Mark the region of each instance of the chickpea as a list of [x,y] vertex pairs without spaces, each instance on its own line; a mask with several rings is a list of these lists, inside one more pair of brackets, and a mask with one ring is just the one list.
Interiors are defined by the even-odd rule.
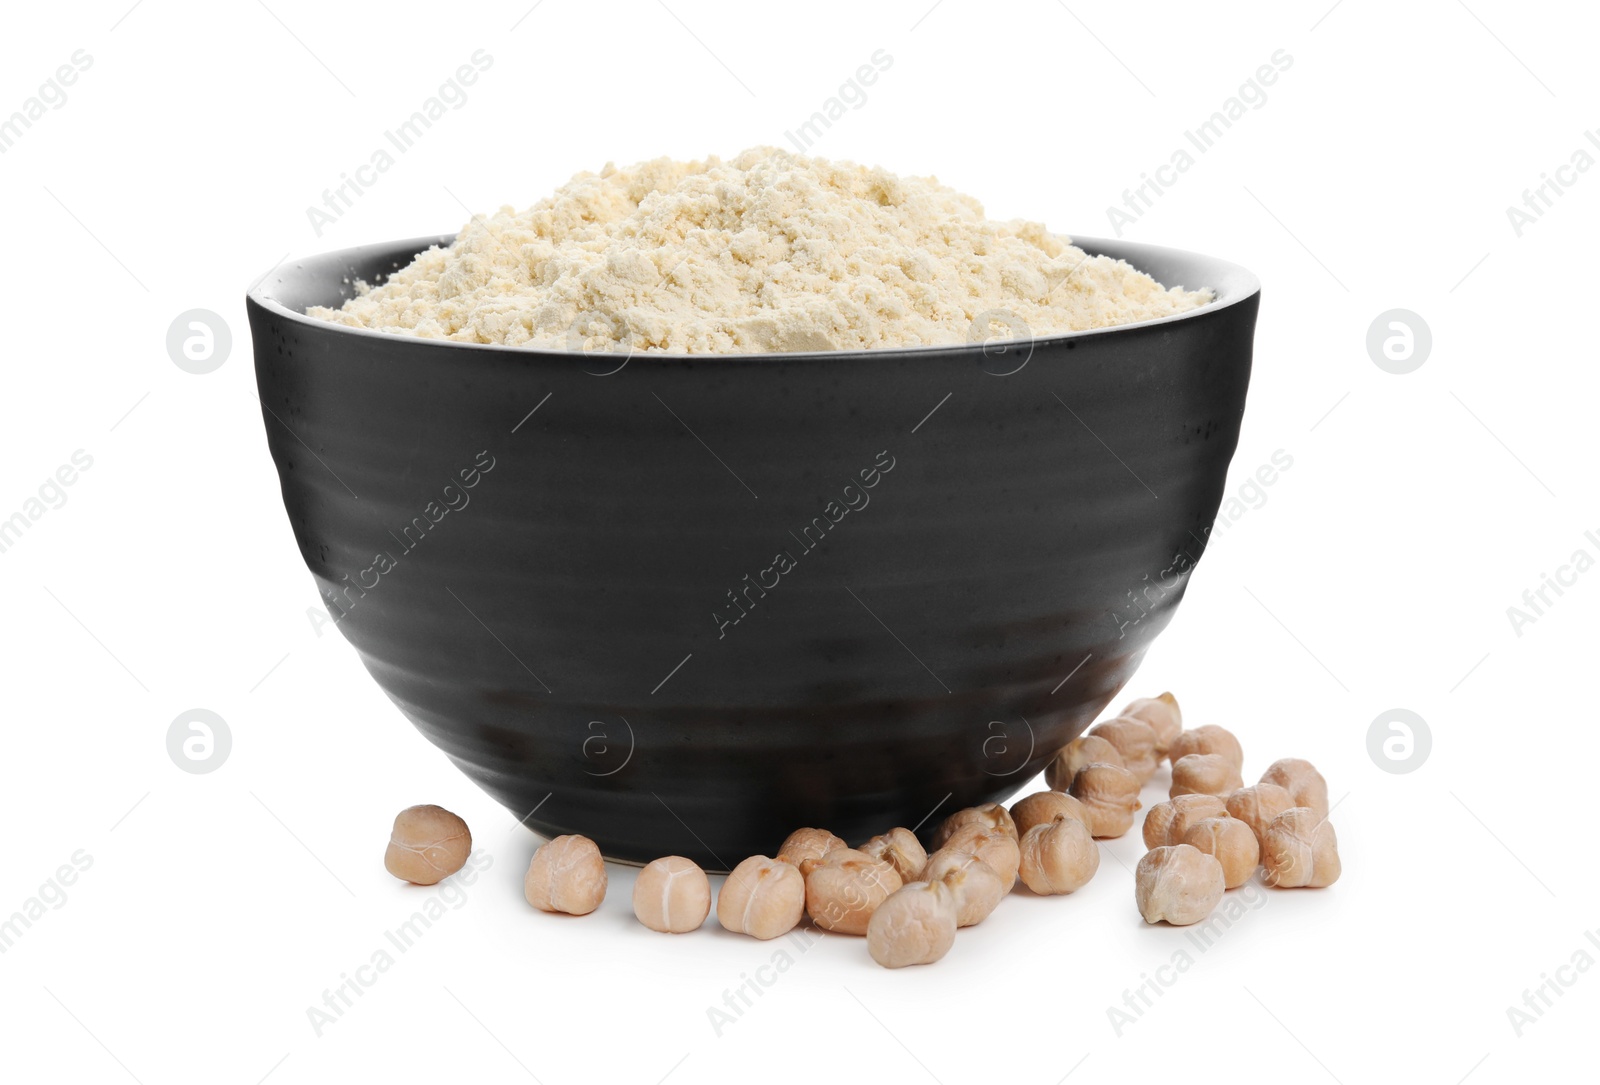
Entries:
[[1155,731],[1147,722],[1130,717],[1118,717],[1098,723],[1087,733],[1106,739],[1118,750],[1123,766],[1139,778],[1141,784],[1153,776],[1160,762],[1155,750],[1157,740]]
[[709,879],[703,870],[691,860],[680,856],[670,856],[653,860],[641,870],[635,881],[632,898],[634,913],[641,923],[652,930],[665,933],[684,933],[698,929],[708,916],[711,904],[711,893]]
[[1023,837],[1020,847],[1021,854],[1020,877],[1029,889],[1040,895],[1068,894],[1088,883],[1098,869],[1100,857],[1099,850],[1084,822],[1062,815],[1047,824],[1035,824]]
[[866,927],[868,950],[874,960],[887,969],[934,963],[943,957],[953,945],[957,927],[957,907],[953,891],[942,882],[919,882],[908,883],[888,897],[873,913]]
[[1217,859],[1223,868],[1225,888],[1232,889],[1244,884],[1256,870],[1260,860],[1260,848],[1254,834],[1243,821],[1225,815],[1201,819],[1189,828],[1181,841]]
[[878,906],[903,884],[891,864],[853,849],[841,848],[833,851],[814,863],[805,875],[805,901],[807,911],[816,925],[831,932],[860,935],[866,932],[869,919]]
[[1036,825],[1049,823],[1059,816],[1074,818],[1088,826],[1090,819],[1088,811],[1078,799],[1064,792],[1051,790],[1032,794],[1016,802],[1010,809],[1019,834],[1026,836],[1027,831]]
[[1163,921],[1173,925],[1189,925],[1205,919],[1220,901],[1225,890],[1225,878],[1221,862],[1188,844],[1153,848],[1141,858],[1137,866],[1135,893],[1137,905],[1144,920],[1152,924]]
[[1327,782],[1310,762],[1296,758],[1285,758],[1274,762],[1262,775],[1261,782],[1279,785],[1287,791],[1295,806],[1310,808],[1326,819],[1329,813]]
[[924,870],[920,880],[945,884],[953,893],[957,908],[957,925],[963,927],[974,925],[989,917],[1011,887],[990,864],[966,851],[947,847],[934,853]]
[[1190,754],[1217,754],[1225,757],[1242,773],[1243,763],[1243,753],[1239,741],[1232,733],[1217,725],[1207,725],[1181,732],[1174,740],[1167,753],[1174,766],[1179,759]]
[[455,814],[436,805],[417,805],[405,809],[396,816],[384,858],[385,869],[398,878],[418,885],[432,885],[459,871],[470,855],[472,846],[470,831],[465,821]]
[[1226,816],[1227,810],[1222,799],[1212,795],[1195,793],[1177,796],[1167,801],[1152,806],[1146,815],[1143,826],[1143,837],[1146,849],[1182,843],[1189,826],[1205,818]]
[[1140,783],[1137,777],[1125,768],[1105,763],[1092,763],[1079,770],[1072,783],[1070,793],[1082,803],[1090,817],[1088,827],[1095,838],[1121,837],[1132,826],[1134,812],[1140,807],[1139,797]]
[[1305,887],[1320,888],[1333,884],[1341,874],[1336,837],[1331,823],[1314,809],[1296,806],[1281,814],[1271,822],[1265,833],[1262,848],[1266,884],[1283,888]]
[[1280,814],[1296,805],[1285,788],[1273,783],[1261,783],[1237,790],[1227,797],[1226,804],[1229,815],[1246,823],[1255,835],[1259,843],[1263,841],[1267,826]]
[[718,895],[716,904],[718,921],[728,931],[766,940],[782,935],[796,927],[802,918],[805,902],[805,881],[794,865],[757,854],[744,860],[729,874]]
[[582,835],[562,835],[547,841],[534,853],[525,878],[525,897],[530,904],[542,911],[584,915],[594,911],[604,899],[608,880],[603,858],[596,844]]
[[1173,763],[1169,796],[1174,797],[1189,794],[1206,794],[1216,796],[1225,796],[1242,787],[1244,782],[1238,768],[1224,756],[1219,754],[1187,754]]
[[972,824],[958,831],[941,850],[955,850],[968,852],[987,863],[1000,877],[1006,891],[1010,890],[1016,882],[1020,863],[1020,849],[1015,837],[998,828],[985,828],[980,825]]
[[776,857],[778,861],[789,863],[799,869],[802,875],[806,874],[810,865],[820,860],[831,851],[848,848],[846,842],[827,830],[806,827],[798,829],[791,833],[781,845]]
[[873,837],[858,849],[868,855],[891,864],[904,882],[915,881],[927,862],[927,853],[914,833],[902,827],[897,827],[884,834]]
[[1101,735],[1087,734],[1075,739],[1060,751],[1045,769],[1047,787],[1059,792],[1066,792],[1078,770],[1089,763],[1098,762],[1125,767],[1120,753],[1110,741]]
[[955,833],[969,826],[975,825],[985,828],[1002,830],[1015,841],[1019,836],[1014,821],[1005,807],[997,803],[990,802],[957,811],[946,818],[934,833],[934,844],[936,849],[945,846]]
[[1176,699],[1169,691],[1154,698],[1142,698],[1132,701],[1119,712],[1119,716],[1141,719],[1152,727],[1156,734],[1156,751],[1159,756],[1164,756],[1182,729],[1182,715]]

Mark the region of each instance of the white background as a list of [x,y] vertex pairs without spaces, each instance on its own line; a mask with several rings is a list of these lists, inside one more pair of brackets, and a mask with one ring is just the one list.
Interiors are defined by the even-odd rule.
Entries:
[[[93,65],[0,159],[7,246],[0,518],[17,511],[80,448],[94,463],[0,560],[7,712],[0,917],[23,905],[78,851],[93,864],[0,958],[4,1074],[112,1082],[410,1080],[689,1082],[743,1078],[982,1082],[1275,1079],[1484,1083],[1588,1076],[1600,974],[1585,972],[1519,1037],[1506,1011],[1583,949],[1600,960],[1587,776],[1597,756],[1592,675],[1600,572],[1585,573],[1518,635],[1506,610],[1593,540],[1594,260],[1600,169],[1586,174],[1519,238],[1505,214],[1599,129],[1592,8],[1504,0],[1133,5],[1083,1],[758,4],[693,0],[479,5],[120,1],[19,7],[0,41],[0,116],[16,108],[80,48]],[[1244,263],[1265,282],[1253,388],[1229,491],[1282,448],[1294,463],[1215,543],[1129,694],[1176,690],[1191,722],[1225,723],[1243,739],[1250,779],[1277,756],[1309,757],[1330,779],[1346,874],[1331,890],[1275,892],[1203,954],[1176,929],[1144,927],[1131,899],[1138,832],[1107,844],[1098,879],[1068,899],[1011,898],[934,968],[885,972],[855,939],[823,938],[718,1035],[706,1012],[779,949],[719,931],[657,936],[630,916],[631,870],[613,866],[610,898],[585,920],[534,914],[521,899],[521,873],[537,841],[433,751],[384,698],[340,636],[307,620],[317,598],[282,511],[253,389],[242,293],[282,256],[456,229],[470,212],[533,202],[580,168],[780,143],[879,48],[894,64],[813,151],[937,177],[982,199],[993,217],[1034,217],[1067,234],[1110,235],[1106,212],[1280,48],[1293,66],[1125,235]],[[395,810],[434,801],[466,816],[490,865],[453,910],[319,1038],[306,1014],[432,892],[396,884],[379,862]],[[319,238],[305,213],[480,47],[495,59],[471,93]],[[233,330],[232,356],[208,376],[181,372],[164,346],[173,317],[195,307],[221,313]],[[1368,724],[1393,707],[1417,711],[1431,726],[1432,756],[1413,774],[1383,772],[1367,754]],[[225,717],[234,748],[212,775],[182,773],[167,756],[168,723],[195,706]],[[1408,376],[1381,372],[1364,345],[1373,318],[1400,306],[1432,326],[1432,355]],[[1195,962],[1120,1036],[1106,1010],[1184,948]]]

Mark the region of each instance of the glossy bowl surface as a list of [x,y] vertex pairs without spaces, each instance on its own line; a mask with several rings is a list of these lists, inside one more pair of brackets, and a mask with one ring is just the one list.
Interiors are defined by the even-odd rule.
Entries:
[[379,281],[438,237],[325,254],[275,269],[247,295],[265,432],[294,536],[330,613],[384,691],[431,741],[524,823],[543,834],[584,833],[621,861],[681,854],[723,871],[804,825],[826,827],[854,843],[899,824],[927,832],[950,810],[1010,794],[1097,716],[1125,684],[1181,599],[1217,513],[1245,404],[1260,284],[1247,270],[1203,256],[1122,242],[1075,239],[1088,250],[1122,257],[1166,283],[1215,289],[1216,302],[1179,317],[1010,345],[753,356],[580,355],[426,340],[345,328],[303,316],[307,304],[339,305],[357,280]]

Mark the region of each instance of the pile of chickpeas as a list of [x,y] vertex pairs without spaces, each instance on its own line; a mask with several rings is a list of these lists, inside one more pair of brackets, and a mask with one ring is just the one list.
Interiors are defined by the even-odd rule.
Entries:
[[[1008,809],[993,802],[955,812],[937,826],[930,855],[913,831],[899,826],[854,848],[828,830],[807,827],[790,834],[774,857],[751,855],[732,869],[714,901],[719,924],[730,931],[765,940],[784,935],[806,919],[828,932],[865,936],[871,958],[889,969],[938,961],[951,949],[958,929],[985,920],[1018,882],[1040,896],[1071,894],[1091,881],[1101,864],[1097,839],[1122,837],[1132,826],[1142,787],[1165,761],[1171,764],[1169,800],[1149,808],[1142,826],[1147,852],[1136,867],[1134,897],[1145,922],[1183,925],[1204,921],[1228,890],[1242,885],[1261,867],[1265,884],[1276,887],[1325,887],[1339,878],[1340,864],[1324,778],[1308,761],[1291,758],[1273,762],[1255,785],[1244,786],[1242,748],[1233,734],[1214,724],[1185,731],[1176,698],[1168,693],[1134,701],[1060,750],[1045,772],[1049,790],[1025,796]],[[533,855],[523,884],[527,902],[538,910],[584,916],[600,907],[608,887],[604,858],[592,839],[563,834],[544,843]],[[384,864],[399,879],[431,885],[461,869],[471,851],[471,835],[463,819],[437,806],[415,806],[397,816]],[[634,915],[650,930],[682,934],[699,929],[710,913],[714,897],[706,871],[687,858],[667,855],[644,866],[633,883]]]

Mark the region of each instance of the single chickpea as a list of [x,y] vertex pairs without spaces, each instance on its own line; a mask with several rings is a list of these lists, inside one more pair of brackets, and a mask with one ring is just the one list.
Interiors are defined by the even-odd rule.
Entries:
[[1192,824],[1208,817],[1220,817],[1228,814],[1223,799],[1207,794],[1185,794],[1152,806],[1145,817],[1142,832],[1146,849],[1182,843],[1184,835]]
[[904,882],[915,881],[927,862],[927,853],[914,833],[902,827],[897,827],[884,834],[873,837],[858,849],[868,855],[891,864]]
[[1099,849],[1084,822],[1062,815],[1047,824],[1034,824],[1023,837],[1021,844],[1020,877],[1029,889],[1040,895],[1070,894],[1088,883],[1098,869],[1100,857]]
[[986,828],[977,824],[971,824],[956,832],[941,850],[956,850],[969,852],[989,865],[1001,878],[1007,892],[1013,887],[1017,878],[1020,861],[1020,849],[1015,837],[998,828]]
[[1153,776],[1160,762],[1155,750],[1157,739],[1155,730],[1145,721],[1129,717],[1117,717],[1096,724],[1087,734],[1105,738],[1118,750],[1123,766],[1139,778],[1141,784]]
[[1173,925],[1189,925],[1205,919],[1220,901],[1225,890],[1225,878],[1221,862],[1187,844],[1154,848],[1141,858],[1136,868],[1135,896],[1140,913],[1147,923],[1166,922]]
[[698,929],[708,916],[711,904],[710,881],[701,867],[685,857],[669,856],[654,860],[641,870],[635,881],[632,898],[634,913],[641,923],[652,930],[665,933],[685,933]]
[[1190,754],[1217,754],[1225,757],[1242,773],[1243,761],[1242,748],[1238,740],[1232,733],[1217,725],[1206,725],[1181,732],[1173,741],[1167,754],[1174,765],[1181,758]]
[[1263,841],[1267,826],[1280,814],[1296,805],[1285,788],[1273,783],[1261,783],[1233,791],[1226,799],[1227,811],[1229,815],[1246,823],[1257,838],[1259,844]]
[[455,814],[436,805],[417,805],[402,810],[394,820],[390,841],[384,855],[384,867],[397,878],[419,885],[432,885],[457,872],[464,866],[472,847],[470,831],[465,821]]
[[1217,859],[1223,868],[1225,888],[1232,889],[1244,884],[1256,870],[1260,860],[1260,848],[1255,836],[1246,823],[1225,815],[1202,819],[1189,828],[1182,841]]
[[757,854],[744,860],[729,874],[718,895],[716,904],[718,921],[726,930],[764,940],[775,938],[792,930],[801,921],[805,903],[805,881],[797,868],[791,864]]
[[1279,785],[1287,791],[1295,806],[1310,808],[1326,819],[1329,813],[1328,790],[1325,779],[1310,762],[1296,758],[1285,758],[1274,762],[1262,775],[1261,782]]
[[530,904],[542,911],[584,915],[594,911],[603,900],[607,887],[607,875],[602,855],[594,841],[580,835],[562,835],[547,841],[534,853],[525,878],[525,897]]
[[991,802],[957,811],[945,818],[934,834],[934,845],[936,849],[944,846],[956,832],[974,825],[984,828],[1002,830],[1016,840],[1018,835],[1014,821],[1005,807],[998,803]]
[[1119,716],[1138,718],[1150,725],[1156,734],[1156,751],[1158,755],[1165,755],[1182,729],[1182,715],[1176,699],[1169,691],[1154,698],[1142,698],[1132,701],[1119,712]]
[[865,933],[872,913],[892,893],[901,887],[902,881],[892,865],[853,849],[835,849],[813,865],[805,875],[805,894],[806,910],[816,925],[831,932],[860,935]]
[[826,830],[808,827],[795,830],[785,839],[776,856],[778,861],[790,863],[804,875],[808,870],[808,866],[820,860],[829,852],[849,847],[844,840]]
[[1175,761],[1172,767],[1172,782],[1169,789],[1169,797],[1176,797],[1188,794],[1206,794],[1220,797],[1230,794],[1244,785],[1238,768],[1224,756],[1219,754],[1188,754]]
[[992,913],[1011,887],[990,864],[966,851],[947,847],[934,853],[924,870],[920,880],[945,884],[953,893],[957,908],[957,925],[963,927],[974,925],[982,921]]
[[1342,870],[1332,823],[1312,808],[1296,807],[1282,813],[1269,824],[1264,836],[1262,855],[1266,885],[1284,888],[1306,887],[1319,888],[1334,884]]
[[1120,752],[1108,739],[1100,735],[1086,734],[1075,739],[1060,751],[1045,769],[1047,786],[1055,791],[1066,792],[1079,769],[1092,762],[1107,763],[1125,767]]
[[1119,838],[1132,826],[1134,812],[1139,808],[1140,782],[1136,776],[1125,768],[1105,763],[1092,763],[1079,770],[1072,783],[1070,793],[1082,803],[1090,817],[1088,827],[1095,838]]
[[887,969],[934,963],[943,957],[953,945],[957,927],[957,907],[953,891],[943,883],[918,881],[907,884],[889,896],[873,913],[866,927],[868,950],[874,960]]
[[1064,792],[1051,790],[1032,794],[1013,804],[1010,811],[1019,833],[1025,836],[1028,830],[1039,824],[1047,824],[1059,816],[1074,818],[1088,826],[1090,819],[1088,811],[1078,799]]

